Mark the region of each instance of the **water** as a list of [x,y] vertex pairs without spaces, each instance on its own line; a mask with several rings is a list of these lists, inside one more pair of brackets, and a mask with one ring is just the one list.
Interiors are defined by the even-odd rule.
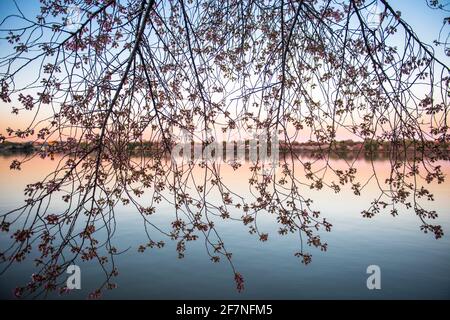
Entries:
[[[232,252],[235,268],[244,276],[245,290],[239,293],[236,289],[232,271],[226,262],[212,263],[206,253],[203,239],[188,243],[185,258],[178,260],[175,243],[153,232],[155,240],[164,239],[167,245],[161,249],[151,249],[141,253],[136,249],[146,240],[141,217],[133,207],[119,207],[116,213],[117,229],[113,242],[119,250],[129,249],[115,259],[120,274],[116,280],[119,288],[104,292],[102,298],[109,299],[344,299],[352,298],[369,299],[450,299],[450,216],[449,207],[450,182],[446,180],[442,185],[433,184],[429,187],[435,196],[435,201],[428,204],[428,208],[436,209],[440,215],[437,222],[444,228],[444,237],[436,241],[432,235],[422,233],[419,229],[421,223],[413,211],[401,210],[396,218],[384,212],[371,219],[362,218],[360,212],[367,208],[378,190],[372,181],[358,198],[347,188],[338,194],[328,190],[312,191],[305,187],[303,193],[314,200],[314,207],[333,224],[332,232],[320,234],[328,244],[328,252],[310,248],[313,258],[312,263],[304,266],[294,254],[299,249],[299,239],[296,235],[281,236],[276,233],[277,227],[275,217],[269,214],[259,214],[259,230],[269,233],[269,241],[263,243],[240,222],[228,221],[217,222],[216,226],[228,250]],[[0,156],[0,208],[2,212],[23,203],[23,189],[25,185],[45,176],[54,165],[51,160],[34,159],[18,172],[9,170],[9,164],[14,156]],[[0,299],[13,298],[13,289],[28,282],[33,269],[29,259],[22,263],[16,264],[0,277]],[[84,298],[104,280],[98,264],[80,262],[82,288],[67,295],[56,294],[49,297],[63,299]],[[232,190],[242,195],[247,195],[246,174],[249,167],[245,165],[236,172],[226,167],[222,172]],[[381,269],[381,290],[368,290],[366,286],[366,268],[370,265],[378,265]],[[160,205],[151,220],[158,226],[168,226],[173,219],[173,208],[167,205]],[[358,160],[355,166],[361,176],[369,176],[372,166],[364,160]],[[383,173],[389,165],[386,160],[379,160],[375,163],[377,172]],[[450,172],[450,163],[443,162],[441,167],[447,176]],[[8,241],[2,234],[0,246],[3,250]],[[64,208],[64,203],[59,201],[54,207]],[[334,166],[339,166],[341,160],[332,160]]]

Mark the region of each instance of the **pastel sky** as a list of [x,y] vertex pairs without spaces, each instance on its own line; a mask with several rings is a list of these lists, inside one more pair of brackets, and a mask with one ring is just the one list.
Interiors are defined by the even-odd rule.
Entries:
[[[445,16],[445,12],[438,10],[433,10],[427,7],[426,0],[395,0],[390,2],[392,6],[402,12],[402,18],[411,25],[420,39],[427,43],[431,44],[437,37],[442,26],[443,20]],[[34,116],[34,112],[23,112],[18,116],[11,114],[11,106],[0,101],[0,133],[5,134],[7,126],[18,129],[26,128]],[[39,0],[15,0],[18,6],[26,16],[32,19],[39,13]],[[0,22],[7,16],[18,12],[13,0],[0,0]],[[0,40],[0,56],[4,56],[10,49],[9,44],[4,40]],[[442,46],[436,49],[436,54],[438,58],[446,63],[450,60],[445,55]],[[44,111],[39,117],[43,118],[51,114],[51,110]],[[11,27],[11,23],[0,26],[0,29],[5,29]],[[348,138],[344,132],[341,139]]]

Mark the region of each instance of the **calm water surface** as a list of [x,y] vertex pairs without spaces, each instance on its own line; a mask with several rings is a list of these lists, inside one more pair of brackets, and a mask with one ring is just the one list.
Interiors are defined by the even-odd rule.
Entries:
[[[398,216],[394,218],[386,212],[369,219],[362,218],[360,212],[367,208],[377,193],[375,184],[371,182],[361,196],[357,197],[347,188],[338,194],[330,191],[312,191],[305,187],[304,194],[314,199],[314,205],[333,226],[331,233],[323,233],[322,237],[328,244],[328,251],[324,252],[314,249],[308,250],[313,256],[313,262],[305,267],[293,254],[298,251],[299,241],[295,235],[280,236],[276,233],[278,227],[274,215],[258,215],[260,231],[269,232],[269,241],[262,243],[241,222],[219,221],[216,226],[228,250],[232,252],[235,267],[245,278],[245,290],[239,294],[236,290],[232,272],[226,262],[215,264],[208,259],[203,240],[188,243],[185,258],[178,260],[174,242],[161,237],[166,243],[165,248],[150,250],[140,254],[137,250],[138,246],[146,242],[142,219],[133,207],[119,207],[116,212],[117,228],[113,241],[118,250],[129,249],[115,259],[120,273],[116,281],[118,288],[104,293],[103,298],[200,299],[314,299],[318,298],[333,299],[359,298],[368,299],[407,299],[414,298],[433,299],[450,299],[450,180],[442,184],[429,186],[435,195],[435,202],[426,204],[439,212],[438,223],[444,227],[444,238],[437,240],[419,230],[420,222],[412,211],[400,210]],[[50,172],[54,162],[48,160],[36,159],[25,165],[20,172],[9,170],[9,164],[15,157],[0,156],[0,211],[4,212],[23,203],[23,189],[26,184],[40,179]],[[0,279],[0,298],[13,298],[12,289],[28,282],[33,269],[29,259],[23,263],[14,265]],[[104,280],[98,264],[80,262],[82,277],[82,289],[63,296],[56,295],[52,298],[84,298]],[[245,165],[237,171],[224,168],[223,174],[232,190],[242,195],[248,194]],[[381,290],[368,290],[366,286],[366,267],[373,264],[381,267]],[[167,205],[160,205],[152,218],[157,226],[168,226],[173,219],[173,208]],[[372,166],[364,160],[358,160],[355,166],[362,175],[369,175]],[[376,170],[381,173],[387,170],[388,162],[381,160],[376,162]],[[448,180],[450,172],[450,163],[443,162],[442,166]],[[0,248],[4,248],[8,242],[4,235],[0,239]],[[60,202],[53,209],[64,208],[64,203]],[[339,166],[339,160],[334,160],[334,165]]]

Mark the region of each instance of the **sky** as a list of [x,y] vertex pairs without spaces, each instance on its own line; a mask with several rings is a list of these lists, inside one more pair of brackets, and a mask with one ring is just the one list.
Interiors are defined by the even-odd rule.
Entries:
[[[420,39],[428,44],[432,44],[437,37],[442,26],[442,22],[446,13],[439,10],[433,10],[427,7],[425,0],[392,0],[390,2],[392,7],[402,12],[402,18],[410,24]],[[0,101],[0,133],[5,135],[7,127],[24,129],[30,122],[34,116],[34,112],[23,112],[18,116],[11,114],[11,104],[7,105]],[[17,5],[27,17],[34,18],[39,12],[39,0],[16,0]],[[18,13],[13,0],[0,0],[0,21],[10,14]],[[450,65],[449,58],[445,56],[442,46],[436,49],[436,56],[442,61]],[[0,40],[0,56],[2,56],[9,50],[8,45],[5,40]],[[2,25],[0,29],[4,29],[12,26],[17,27],[13,22],[11,23]],[[44,117],[51,114],[49,110],[41,115]],[[349,137],[343,137],[344,140]]]

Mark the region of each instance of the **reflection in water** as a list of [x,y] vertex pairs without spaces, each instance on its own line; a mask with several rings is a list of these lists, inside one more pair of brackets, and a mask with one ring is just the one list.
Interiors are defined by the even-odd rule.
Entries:
[[[376,298],[450,298],[450,243],[447,236],[437,240],[418,231],[421,222],[415,211],[397,203],[383,205],[383,191],[390,176],[392,167],[388,160],[369,161],[362,159],[353,159],[350,167],[357,169],[356,178],[348,174],[349,160],[330,159],[331,164],[303,157],[294,161],[293,177],[306,207],[311,206],[313,212],[321,211],[320,222],[326,222],[310,237],[304,235],[316,226],[311,220],[297,226],[294,234],[290,234],[290,224],[282,221],[293,217],[280,215],[277,210],[254,207],[261,195],[261,181],[266,177],[247,162],[217,167],[224,186],[228,187],[229,191],[218,192],[212,188],[207,191],[186,182],[188,193],[208,193],[208,206],[216,208],[218,213],[209,215],[209,224],[192,226],[183,210],[175,210],[177,199],[173,199],[173,190],[165,189],[158,193],[162,201],[155,201],[151,196],[158,184],[139,194],[140,206],[153,209],[150,215],[144,215],[133,206],[118,202],[105,225],[110,229],[97,231],[96,248],[114,248],[114,254],[107,257],[103,264],[112,264],[112,270],[120,269],[120,273],[114,279],[115,290],[106,290],[102,292],[104,298]],[[0,194],[1,212],[13,209],[23,202],[23,190],[28,183],[41,179],[54,169],[60,158],[53,161],[35,158],[23,166],[21,171],[10,171],[9,166],[14,156],[0,158],[1,190]],[[82,269],[82,289],[65,294],[57,290],[48,296],[57,298],[84,298],[110,277],[109,269],[100,267],[96,259],[90,259],[83,252],[74,260]],[[36,272],[33,259],[39,258],[41,252],[33,252],[21,263],[14,263],[0,278],[1,298],[13,298],[14,288],[30,281],[30,275]],[[450,186],[448,182],[429,186],[436,200],[427,204],[428,209],[439,213],[438,223],[447,231],[450,226],[447,197]],[[366,267],[373,264],[380,265],[382,272],[382,291],[369,291],[366,287]],[[249,217],[242,216],[242,208],[235,203],[223,208],[224,194],[231,193],[239,199],[257,199],[248,210],[257,213]],[[50,217],[66,210],[67,204],[62,197],[47,204]],[[339,193],[334,193],[332,181],[337,171],[343,179],[354,179],[352,183],[345,185],[336,184],[342,189]],[[310,173],[322,177],[322,183],[332,188],[310,188],[313,182],[304,179]],[[374,199],[379,199],[379,212],[371,219],[364,218],[360,212],[372,212]],[[228,263],[207,263],[226,259],[231,254],[236,283],[231,279]],[[292,186],[288,185],[277,194],[289,209],[289,190]],[[2,233],[0,237],[2,251],[11,244],[10,234]],[[188,173],[198,178],[203,176],[204,168],[196,166]],[[441,168],[445,176],[450,172],[449,162],[441,162]],[[89,217],[84,216],[74,228],[84,226]],[[425,176],[404,177],[424,183]],[[225,257],[213,252],[218,243],[224,244],[216,249],[225,253]],[[313,263],[306,266],[299,263],[298,255],[306,265],[313,255]],[[275,174],[282,177],[284,168],[280,167]],[[303,166],[308,162],[314,163],[311,168]],[[257,180],[253,185],[245,182],[253,179]],[[174,230],[174,224],[186,225]],[[62,285],[67,275],[62,274],[61,281]],[[78,237],[74,242],[79,243],[83,237]],[[326,232],[328,224],[333,232]],[[186,241],[168,241],[181,238]]]

